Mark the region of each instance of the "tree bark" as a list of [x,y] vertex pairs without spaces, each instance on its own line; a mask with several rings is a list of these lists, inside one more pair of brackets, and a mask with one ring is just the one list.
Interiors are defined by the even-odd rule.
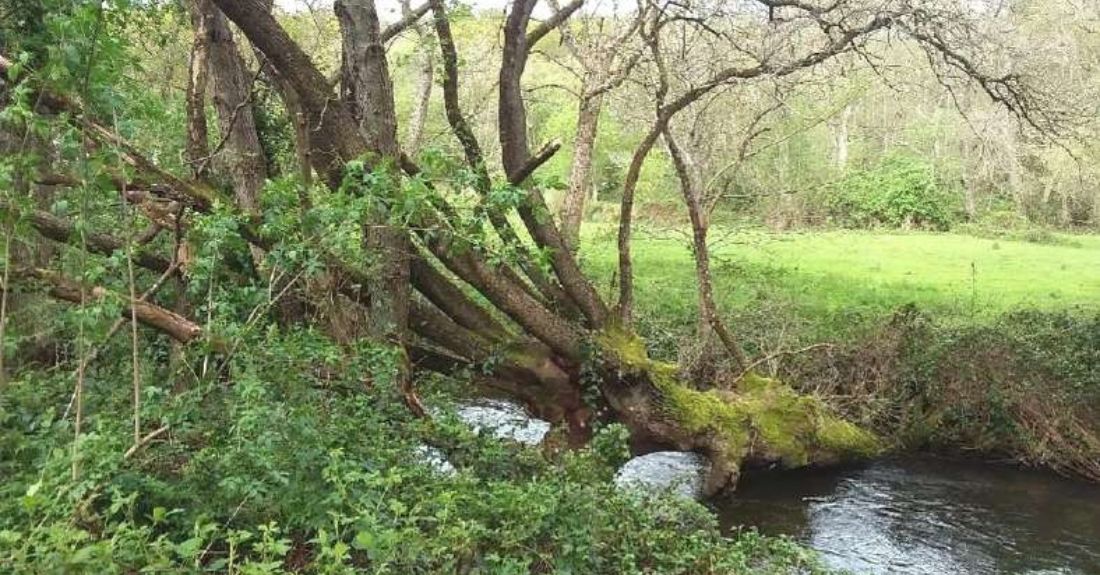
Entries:
[[360,134],[358,125],[351,113],[331,90],[328,81],[298,44],[294,42],[268,11],[270,7],[262,0],[212,0],[245,34],[253,44],[275,68],[297,95],[305,116],[310,140],[310,160],[332,189],[338,188],[342,180],[345,164],[360,157],[368,148]]
[[959,181],[962,188],[964,207],[964,211],[966,215],[967,221],[974,221],[977,216],[977,192],[975,189],[975,183],[967,178],[967,173],[969,168],[970,146],[968,142],[965,138],[960,138],[959,143],[959,153],[962,167]]
[[[458,55],[442,0],[429,0],[433,16],[433,21],[443,60],[443,94],[446,117],[454,135],[462,148],[467,164],[475,175],[474,188],[485,198],[491,193],[492,184],[480,145],[463,114],[459,101],[458,68]],[[519,238],[517,233],[503,211],[490,206],[487,212],[488,218],[502,241],[516,251],[517,264],[541,296],[556,309],[572,316],[576,307],[568,294],[537,265],[533,256]]]
[[[204,337],[204,332],[201,326],[183,316],[154,304],[137,299],[122,298],[127,303],[122,312],[122,317],[130,317],[132,309],[139,322],[168,335],[180,343],[189,343]],[[55,298],[78,304],[83,304],[91,300],[104,300],[121,296],[99,286],[85,286],[56,272],[39,268],[16,270],[17,275],[37,280],[46,284],[50,295]],[[212,341],[216,348],[222,347],[218,341]]]
[[591,74],[585,74],[582,84],[570,172],[569,185],[561,210],[560,218],[563,238],[574,253],[579,247],[580,230],[583,217],[585,204],[591,185],[591,173],[599,120],[603,101],[603,93],[591,94]]
[[213,102],[218,118],[220,137],[225,150],[214,150],[215,158],[207,158],[203,165],[216,158],[216,164],[230,174],[238,207],[246,214],[254,217],[259,215],[259,197],[267,177],[267,169],[251,105],[252,79],[238,50],[228,19],[210,0],[193,0],[192,9],[208,24],[200,29],[205,35],[210,75],[213,81]]
[[[80,235],[72,223],[43,210],[37,210],[25,215],[31,226],[42,236],[57,242],[69,244],[78,243]],[[89,252],[105,255],[110,255],[126,247],[126,241],[110,235],[89,230],[83,236],[84,245]],[[171,267],[171,261],[146,249],[136,249],[133,255],[135,263],[144,268],[163,273]],[[0,199],[0,210],[14,210],[15,206],[10,202]]]
[[601,355],[602,395],[620,421],[630,429],[633,437],[651,444],[684,451],[691,450],[706,454],[712,463],[712,473],[707,482],[707,492],[735,487],[743,465],[781,465],[787,467],[832,463],[849,458],[870,456],[880,452],[881,445],[875,436],[839,418],[817,398],[800,394],[778,381],[748,373],[731,389],[699,391],[679,377],[676,366],[655,361],[648,357],[642,341],[634,333],[611,326],[596,337]]
[[[516,176],[524,172],[531,157],[526,130],[526,110],[522,95],[521,82],[532,40],[536,41],[548,32],[544,27],[536,28],[529,39],[526,29],[536,0],[515,0],[505,21],[502,63],[499,76],[498,131],[505,174],[512,184],[521,185]],[[539,247],[548,251],[551,265],[566,293],[582,312],[590,327],[602,326],[607,316],[607,309],[592,285],[584,275],[552,219],[544,198],[536,185],[524,188],[527,193],[517,210],[532,238]],[[568,10],[576,10],[580,4],[574,1]]]
[[619,277],[619,295],[617,307],[618,321],[625,327],[632,326],[633,312],[634,278],[631,253],[633,225],[633,209],[635,201],[635,193],[642,169],[646,158],[656,142],[668,119],[658,115],[657,120],[634,151],[624,182],[620,203],[619,226],[617,238]]
[[[334,6],[340,23],[343,45],[342,79],[343,99],[351,110],[368,145],[380,154],[375,169],[381,176],[381,190],[367,190],[376,197],[364,231],[366,252],[375,257],[369,279],[370,307],[369,324],[372,337],[395,345],[404,350],[409,319],[410,276],[409,263],[411,246],[405,230],[393,223],[388,206],[400,196],[399,150],[393,91],[376,9],[373,0],[338,0]],[[400,374],[403,383],[408,381],[409,374]]]
[[695,266],[697,288],[699,301],[700,327],[704,333],[708,326],[719,339],[739,369],[743,371],[748,367],[748,361],[740,345],[722,320],[713,296],[713,282],[711,278],[709,248],[707,241],[709,229],[709,218],[705,207],[703,186],[698,169],[689,151],[680,146],[671,128],[666,126],[663,135],[668,146],[681,186],[681,191],[688,209],[693,235],[692,249]]
[[191,10],[192,28],[195,35],[190,52],[188,82],[186,91],[187,143],[185,149],[186,161],[191,165],[192,173],[195,177],[200,177],[199,162],[209,154],[208,128],[205,107],[205,97],[208,85],[207,30],[210,24],[207,15],[197,10]]

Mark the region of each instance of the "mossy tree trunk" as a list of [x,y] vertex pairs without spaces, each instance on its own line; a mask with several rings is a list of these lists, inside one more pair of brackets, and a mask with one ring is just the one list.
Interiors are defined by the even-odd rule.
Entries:
[[736,484],[743,464],[778,464],[788,467],[829,464],[848,459],[869,457],[879,452],[883,446],[874,434],[840,418],[818,398],[802,394],[779,381],[748,373],[731,389],[701,391],[691,382],[681,379],[677,366],[649,359],[642,339],[627,331],[611,327],[596,337],[603,375],[602,395],[623,423],[629,427],[634,435],[653,443],[706,454],[714,465],[707,487],[710,492]]

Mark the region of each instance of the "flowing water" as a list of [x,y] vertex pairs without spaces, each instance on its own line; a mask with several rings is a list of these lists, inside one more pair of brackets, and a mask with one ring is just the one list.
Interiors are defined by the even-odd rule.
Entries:
[[1100,486],[1005,466],[922,458],[880,461],[858,468],[793,472],[762,472],[744,477],[734,497],[716,503],[724,529],[755,525],[762,533],[787,535],[819,551],[828,566],[855,573],[944,575],[967,574],[1100,574]]

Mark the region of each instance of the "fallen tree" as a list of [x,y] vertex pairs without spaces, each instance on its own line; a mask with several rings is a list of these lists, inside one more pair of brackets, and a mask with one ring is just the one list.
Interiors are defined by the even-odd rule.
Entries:
[[[172,175],[64,96],[41,97],[42,113],[62,113],[91,140],[117,150],[124,167],[149,182],[148,191],[196,213],[231,205],[244,223],[238,231],[262,266],[264,252],[280,245],[281,237],[265,237],[255,225],[260,203],[259,133],[247,109],[249,77],[223,17],[235,24],[252,45],[290,110],[297,110],[304,125],[296,140],[304,182],[315,172],[330,193],[371,199],[371,210],[359,224],[365,262],[327,258],[326,278],[342,286],[337,305],[368,318],[362,331],[333,334],[340,339],[367,338],[396,350],[402,362],[397,382],[413,407],[417,404],[410,374],[413,367],[450,373],[474,365],[486,385],[521,399],[536,413],[566,427],[574,441],[584,442],[596,414],[623,422],[636,437],[648,443],[703,452],[714,462],[713,490],[735,483],[745,462],[803,466],[872,455],[883,448],[873,434],[837,417],[820,399],[797,394],[785,384],[749,373],[725,390],[685,379],[676,366],[652,360],[633,328],[632,206],[642,164],[677,114],[706,95],[736,83],[799,73],[842,55],[859,55],[878,34],[899,33],[926,48],[937,63],[976,80],[981,88],[1032,124],[1043,121],[1018,76],[989,76],[963,46],[952,43],[966,11],[898,0],[871,5],[855,0],[824,3],[757,0],[747,13],[696,13],[676,3],[641,2],[636,18],[651,50],[632,64],[643,82],[653,80],[655,119],[632,158],[624,187],[619,236],[619,301],[606,303],[583,272],[567,237],[557,228],[533,174],[559,147],[549,142],[534,153],[529,142],[522,79],[532,49],[581,7],[581,0],[565,5],[543,22],[531,22],[536,0],[513,0],[504,22],[497,108],[501,174],[493,170],[459,103],[460,60],[443,0],[430,0],[394,26],[409,27],[429,11],[442,59],[445,115],[471,175],[462,185],[434,182],[400,148],[385,41],[401,31],[381,28],[373,0],[339,0],[334,4],[342,35],[343,57],[338,91],[280,25],[266,0],[195,1],[198,50],[214,82],[222,141],[210,155],[226,150],[217,163],[203,156],[191,160],[227,169],[235,189],[226,195],[203,180]],[[754,50],[731,39],[730,61],[719,62],[702,82],[683,83],[663,69],[658,37],[686,25],[728,39],[745,20],[774,37],[786,50]],[[150,303],[130,301],[136,319],[182,342],[220,340],[186,317]],[[44,269],[21,274],[44,285],[52,296],[78,304],[109,295],[102,288],[81,285]],[[32,211],[33,226],[52,240],[72,241],[72,224]],[[121,250],[126,242],[94,234],[83,236],[79,246],[102,254]],[[427,192],[427,206],[405,211],[405,192],[412,187]],[[134,263],[155,270],[164,268],[166,259],[143,251]],[[733,334],[722,341],[741,364],[748,364]],[[480,199],[474,208],[461,208],[455,200],[467,190]],[[305,290],[296,296],[320,301],[332,295]],[[198,140],[187,147],[193,157],[209,147]],[[725,331],[709,300],[708,319]],[[697,250],[697,260],[704,265],[709,256]]]

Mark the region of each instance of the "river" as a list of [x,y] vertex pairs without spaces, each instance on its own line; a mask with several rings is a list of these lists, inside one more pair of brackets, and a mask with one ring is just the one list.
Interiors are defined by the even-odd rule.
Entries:
[[935,458],[909,458],[874,462],[862,467],[784,472],[759,472],[744,476],[735,495],[715,503],[725,530],[754,525],[764,534],[787,535],[819,551],[828,566],[857,573],[914,575],[1055,574],[1100,574],[1100,486],[1013,467]]

